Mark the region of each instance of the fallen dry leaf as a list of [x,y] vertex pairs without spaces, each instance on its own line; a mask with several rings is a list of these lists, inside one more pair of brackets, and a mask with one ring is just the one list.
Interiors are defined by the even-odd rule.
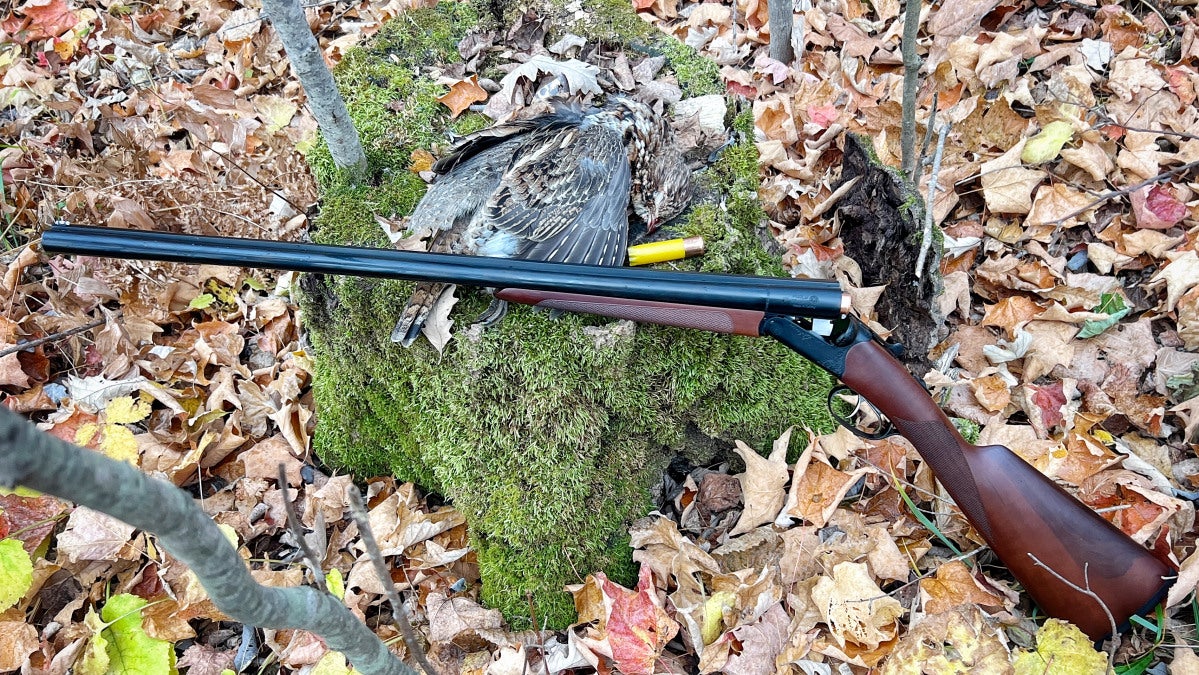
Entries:
[[678,632],[678,626],[665,611],[653,582],[652,572],[648,566],[642,566],[636,590],[630,591],[608,580],[603,573],[597,573],[588,579],[598,585],[603,597],[604,617],[597,629],[591,629],[581,640],[592,649],[611,658],[619,670],[630,675],[653,675],[656,663],[666,645]]
[[831,577],[821,577],[811,591],[812,599],[835,640],[843,647],[849,643],[870,649],[895,638],[899,627],[898,620],[906,611],[898,601],[883,592],[870,577],[867,567],[860,563],[844,562],[835,566]]
[[965,604],[940,613],[924,616],[902,637],[892,653],[882,665],[881,675],[907,675],[911,673],[977,673],[981,675],[1006,675],[1011,673],[1010,655],[1000,627],[976,606]]
[[1017,328],[1022,326],[1046,309],[1025,295],[1012,295],[993,305],[987,306],[986,313],[979,325],[1000,327],[1006,331],[1009,339],[1014,339]]
[[460,80],[452,84],[448,92],[435,100],[450,109],[452,118],[456,118],[473,104],[487,100],[488,94],[478,83],[478,75],[476,74],[466,79]]
[[0,642],[6,647],[0,651],[0,671],[11,672],[16,672],[27,662],[27,658],[39,648],[40,642],[36,628],[31,624],[24,621],[0,621]]
[[1027,214],[1032,209],[1034,192],[1045,177],[1044,171],[1025,168],[1019,160],[1024,146],[1023,140],[998,158],[983,163],[981,167],[981,178],[984,200],[991,213],[1002,214]]
[[782,443],[776,442],[769,457],[763,457],[744,443],[737,440],[735,450],[745,463],[747,471],[738,475],[742,488],[744,507],[736,527],[729,536],[745,533],[758,526],[775,521],[786,499],[785,487],[788,475],[786,460],[787,440],[790,436],[790,429],[781,438]]
[[85,507],[76,507],[67,520],[66,529],[56,537],[58,551],[70,561],[99,560],[117,559],[134,532],[134,528],[112,517]]
[[965,606],[980,606],[993,611],[1004,607],[1005,601],[1000,595],[986,588],[976,579],[971,571],[961,561],[952,561],[938,567],[935,576],[922,579],[919,584],[922,607],[927,614],[936,614],[953,610]]
[[1171,192],[1161,185],[1152,185],[1133,191],[1129,196],[1137,226],[1143,228],[1161,230],[1169,229],[1180,222],[1189,215],[1190,211],[1185,204],[1179,201]]
[[1199,284],[1199,255],[1193,250],[1166,253],[1169,262],[1158,270],[1150,280],[1150,287],[1159,286],[1164,282],[1167,292],[1166,302],[1164,307],[1166,311],[1174,311],[1180,297],[1190,289]]

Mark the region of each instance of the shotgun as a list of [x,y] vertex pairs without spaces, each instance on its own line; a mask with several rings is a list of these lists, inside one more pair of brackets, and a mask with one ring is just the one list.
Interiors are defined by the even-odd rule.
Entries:
[[[55,253],[288,270],[315,273],[444,282],[495,288],[495,297],[511,302],[648,323],[740,335],[772,337],[827,370],[889,420],[890,427],[910,441],[971,524],[1046,614],[1070,621],[1096,641],[1129,629],[1131,616],[1151,611],[1163,598],[1177,575],[1174,568],[1140,545],[1007,448],[999,445],[977,446],[967,442],[923,388],[873,332],[851,314],[848,299],[835,281],[803,280],[604,267],[211,236],[199,236],[57,224],[43,234],[42,248]],[[863,433],[834,412],[837,420],[859,434]]]

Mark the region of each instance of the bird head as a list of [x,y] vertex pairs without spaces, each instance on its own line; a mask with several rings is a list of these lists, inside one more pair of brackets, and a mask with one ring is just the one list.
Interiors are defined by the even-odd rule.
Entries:
[[675,153],[675,161],[671,162],[663,158],[651,167],[641,191],[642,195],[643,212],[637,213],[646,223],[649,232],[655,231],[661,224],[670,220],[684,211],[690,203],[693,191],[691,173],[679,154]]
[[613,106],[624,122],[624,137],[632,174],[632,185],[630,204],[634,213],[646,223],[649,232],[653,232],[663,223],[675,217],[689,205],[693,191],[691,173],[678,147],[673,130],[665,117],[644,103],[624,97],[613,97]]

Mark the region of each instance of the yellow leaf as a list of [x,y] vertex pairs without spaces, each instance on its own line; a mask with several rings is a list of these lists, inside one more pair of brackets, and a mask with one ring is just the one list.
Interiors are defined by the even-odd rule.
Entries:
[[469,79],[459,81],[452,85],[447,93],[436,100],[450,108],[453,118],[457,117],[472,104],[483,101],[487,99],[487,92],[477,84],[478,76],[473,74]]
[[98,424],[94,423],[88,423],[80,426],[76,432],[74,443],[78,445],[87,447],[95,437],[100,428]]
[[326,574],[326,586],[331,594],[340,600],[344,598],[345,590],[344,580],[340,571],[336,568],[332,568]]
[[313,675],[348,675],[359,672],[349,667],[344,656],[341,652],[334,651],[330,651],[325,653],[317,663],[311,673]]
[[150,414],[150,408],[148,403],[142,400],[134,401],[130,396],[123,396],[112,399],[105,409],[105,419],[110,424],[131,424],[141,421]]
[[1011,675],[1011,666],[1007,649],[997,622],[988,619],[975,605],[962,605],[943,613],[930,615],[922,619],[904,636],[883,665],[881,675],[956,675],[962,673],[971,673],[977,675]]
[[723,619],[725,610],[734,607],[735,595],[729,591],[720,591],[715,593],[704,602],[703,609],[702,639],[705,646],[716,641],[723,631]]
[[75,666],[74,672],[80,675],[105,675],[109,669],[110,661],[107,651],[108,642],[103,633],[106,626],[94,608],[89,608],[84,620],[85,626],[93,632],[84,652]]
[[124,461],[134,465],[138,465],[139,451],[138,444],[132,431],[125,427],[119,425],[109,424],[104,426],[104,433],[100,445],[101,451],[110,458],[120,461]]
[[1089,675],[1093,673],[1106,673],[1108,668],[1107,657],[1093,648],[1091,640],[1072,624],[1056,619],[1048,619],[1036,634],[1036,651],[1018,650],[1013,662],[1016,675],[1042,675],[1046,674],[1067,675]]
[[217,526],[225,537],[235,549],[240,547],[239,537],[235,529],[230,525],[222,523]]
[[1057,158],[1066,142],[1073,137],[1074,130],[1071,124],[1060,120],[1049,123],[1037,134],[1028,140],[1021,155],[1021,160],[1028,164],[1038,164],[1050,161]]

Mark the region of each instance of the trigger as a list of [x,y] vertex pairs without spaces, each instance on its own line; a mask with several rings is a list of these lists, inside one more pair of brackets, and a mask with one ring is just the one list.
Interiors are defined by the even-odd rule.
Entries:
[[889,352],[896,358],[902,358],[905,351],[903,344],[898,342],[891,342],[889,343],[884,343],[884,345]]
[[869,407],[882,422],[881,426],[873,431],[868,431],[859,427],[852,418],[858,407],[847,416],[839,413],[834,404],[836,397],[843,392],[856,393],[850,388],[840,383],[832,388],[828,394],[827,405],[829,413],[837,423],[859,437],[868,440],[879,440],[898,433],[887,418],[872,404],[859,396],[857,406],[864,404]]

